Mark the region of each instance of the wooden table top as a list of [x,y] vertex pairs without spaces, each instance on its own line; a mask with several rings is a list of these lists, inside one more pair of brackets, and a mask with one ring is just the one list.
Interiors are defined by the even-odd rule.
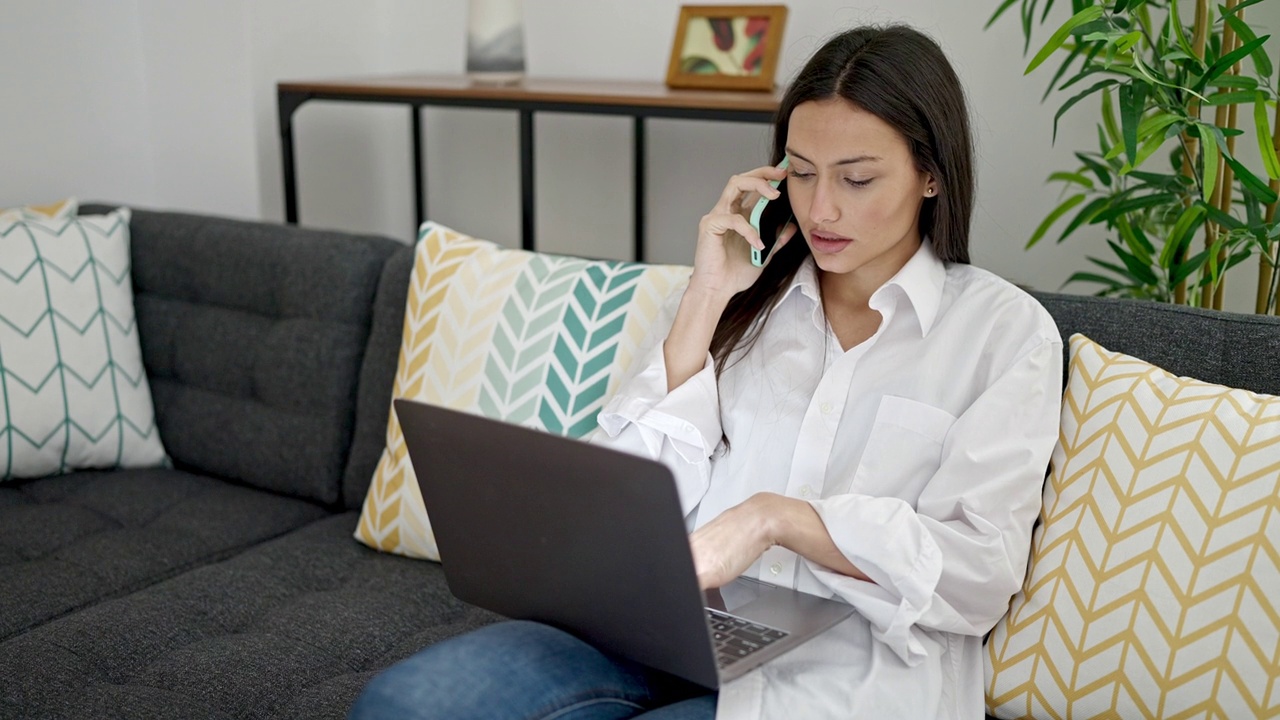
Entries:
[[728,90],[672,89],[659,82],[526,78],[518,83],[505,85],[479,82],[463,75],[450,76],[406,74],[323,80],[283,81],[276,84],[278,92],[303,93],[322,95],[362,95],[404,98],[480,100],[574,104],[635,106],[692,109],[737,110],[755,112],[772,112],[778,107],[783,93],[782,87],[771,92]]

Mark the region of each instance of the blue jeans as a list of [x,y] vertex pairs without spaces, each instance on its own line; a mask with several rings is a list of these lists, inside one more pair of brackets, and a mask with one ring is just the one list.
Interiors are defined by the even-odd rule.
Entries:
[[604,653],[569,634],[546,625],[525,621],[502,622],[437,643],[380,673],[366,686],[350,711],[349,720],[372,720],[380,718],[423,720],[439,718],[501,720],[621,720],[628,717],[649,720],[711,720],[715,716],[716,695],[707,689]]

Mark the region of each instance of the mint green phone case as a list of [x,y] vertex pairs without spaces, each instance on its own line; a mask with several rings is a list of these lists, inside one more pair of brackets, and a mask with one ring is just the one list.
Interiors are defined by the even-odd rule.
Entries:
[[[764,211],[771,199],[762,196],[755,205],[751,213],[749,221],[758,234],[760,231],[760,221]],[[751,247],[751,256],[752,264],[757,267],[762,267],[764,263],[765,257],[761,250]],[[785,155],[783,159],[777,166],[780,169],[786,169],[789,165],[789,157]],[[776,190],[780,184],[781,180],[770,181],[770,185]]]

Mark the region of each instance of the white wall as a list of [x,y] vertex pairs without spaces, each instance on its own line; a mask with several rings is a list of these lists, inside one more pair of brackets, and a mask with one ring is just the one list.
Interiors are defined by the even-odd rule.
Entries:
[[[282,180],[274,88],[276,81],[396,73],[459,73],[464,63],[465,2],[451,0],[6,0],[3,17],[10,32],[0,47],[0,87],[11,111],[0,114],[0,206],[68,196],[271,220],[283,219]],[[1022,250],[1025,239],[1057,200],[1057,190],[1043,183],[1048,171],[1071,167],[1071,150],[1093,146],[1095,107],[1083,104],[1071,113],[1051,148],[1050,123],[1060,100],[1037,101],[1048,78],[1045,70],[1024,79],[1020,32],[1012,16],[985,33],[981,29],[995,2],[802,0],[791,2],[779,77],[788,79],[825,38],[850,24],[908,21],[939,39],[969,90],[979,150],[980,187],[973,246],[974,261],[1018,282],[1055,290],[1088,254],[1107,254],[1098,237]],[[302,224],[387,234],[408,241],[414,234],[408,109],[312,101],[294,116]],[[605,257],[629,257],[632,216],[629,119],[549,114],[536,118],[537,228],[539,248]],[[679,5],[678,0],[530,0],[526,9],[529,74],[544,77],[663,80]],[[430,109],[424,112],[430,218],[514,246],[519,238],[517,123],[514,112]],[[655,120],[650,122],[648,219],[651,260],[689,262],[696,223],[731,175],[766,160],[770,133],[764,125]],[[1251,7],[1252,22],[1280,28],[1280,2]],[[1249,309],[1253,288],[1238,280],[1228,298],[1232,308]]]
[[128,203],[152,203],[156,192],[155,167],[146,84],[146,64],[135,2],[94,3],[85,0],[23,1],[5,3],[1,17],[5,32],[0,51],[0,206],[33,202],[49,202],[67,195],[107,197]]
[[[170,0],[137,0],[137,22],[144,65],[146,102],[144,106],[151,134],[147,138],[153,158],[155,193],[144,204],[158,207],[200,210],[242,217],[259,217],[261,210],[259,187],[262,182],[255,159],[255,131],[252,113],[248,112],[252,98],[249,29],[245,21],[244,0],[209,0],[175,3]],[[112,193],[99,196],[114,199]]]

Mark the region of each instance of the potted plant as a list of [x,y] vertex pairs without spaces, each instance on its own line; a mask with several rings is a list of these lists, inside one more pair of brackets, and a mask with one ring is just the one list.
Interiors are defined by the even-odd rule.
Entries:
[[[1045,217],[1026,245],[1030,248],[1066,219],[1056,238],[1059,242],[1084,228],[1101,227],[1114,258],[1086,258],[1096,269],[1074,273],[1067,281],[1100,285],[1099,295],[1134,297],[1221,309],[1228,270],[1255,256],[1259,265],[1256,312],[1276,312],[1280,272],[1276,272],[1280,227],[1275,218],[1280,178],[1280,114],[1276,110],[1275,66],[1266,53],[1265,40],[1246,19],[1246,8],[1263,0],[1230,0],[1213,8],[1207,0],[1185,0],[1181,8],[1176,0],[1072,0],[1072,17],[1060,26],[1031,59],[1025,73],[1034,72],[1054,56],[1062,57],[1041,101],[1055,90],[1074,90],[1056,112],[1053,135],[1065,114],[1087,97],[1102,96],[1097,151],[1077,151],[1078,167],[1050,174],[1049,181],[1063,183],[1065,199]],[[1018,6],[1028,53],[1034,26],[1045,23],[1055,0],[1002,0],[986,27]],[[1246,132],[1256,133],[1265,175],[1251,171],[1237,156],[1236,138]]]

